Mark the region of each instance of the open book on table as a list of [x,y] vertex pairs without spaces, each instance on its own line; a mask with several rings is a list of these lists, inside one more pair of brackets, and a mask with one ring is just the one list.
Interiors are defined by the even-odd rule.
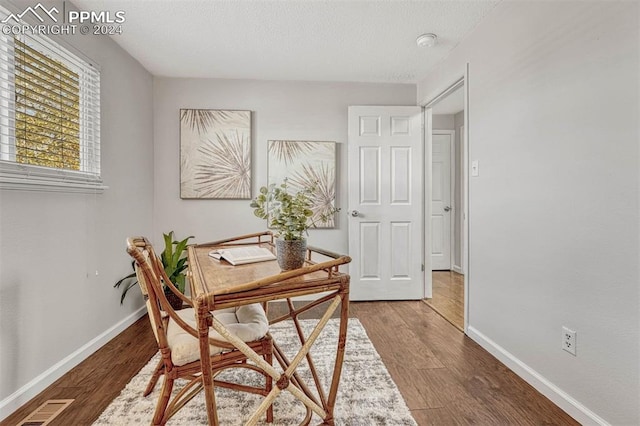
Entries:
[[224,259],[234,266],[237,265],[267,261],[276,259],[276,256],[267,248],[255,246],[248,246],[244,247],[238,247],[218,249],[209,252],[209,256],[219,260]]

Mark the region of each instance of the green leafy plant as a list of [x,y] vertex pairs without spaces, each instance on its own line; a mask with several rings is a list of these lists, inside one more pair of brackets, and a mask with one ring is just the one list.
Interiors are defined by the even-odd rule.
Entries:
[[280,185],[272,184],[267,187],[261,187],[259,195],[253,199],[250,205],[253,209],[256,216],[263,219],[267,219],[269,227],[275,229],[279,237],[285,240],[301,240],[309,228],[315,227],[318,221],[325,223],[340,209],[334,207],[319,216],[317,220],[312,219],[314,213],[311,209],[313,205],[312,197],[315,187],[306,187],[296,193],[290,193],[286,180]]
[[[185,271],[188,266],[186,263],[187,259],[184,255],[189,239],[194,238],[193,235],[179,241],[173,240],[173,230],[167,234],[163,234],[165,247],[160,257],[166,274],[170,280],[180,292],[184,294],[186,286],[186,278]],[[119,288],[123,285],[120,301],[122,305],[128,291],[137,284],[136,273],[134,272],[119,280],[114,284],[114,288]],[[132,267],[135,265],[132,261]]]

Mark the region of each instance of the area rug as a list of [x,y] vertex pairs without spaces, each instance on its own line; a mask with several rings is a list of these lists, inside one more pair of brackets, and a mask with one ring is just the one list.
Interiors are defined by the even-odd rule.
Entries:
[[[358,319],[350,319],[344,363],[334,415],[338,425],[370,426],[375,425],[416,425],[402,397]],[[126,386],[120,394],[99,417],[93,426],[148,425],[151,421],[161,385],[157,385],[153,393],[143,398],[142,393],[159,358],[157,354]],[[220,425],[243,425],[259,404],[262,397],[255,395],[216,388],[216,397]],[[333,318],[325,327],[312,351],[313,361],[326,389],[329,383],[336,348],[339,322]],[[306,413],[303,405],[285,390],[274,402],[274,425],[298,425]],[[179,426],[208,425],[204,403],[204,396],[201,391],[197,396],[168,421],[168,426]],[[275,340],[291,359],[299,347],[298,337],[288,321],[271,326],[271,332]],[[242,369],[233,369],[223,373],[227,379],[231,378],[240,382],[260,384],[262,379],[255,373]],[[302,362],[298,370],[307,383],[312,383],[307,364]],[[306,336],[317,321],[311,320],[301,320]],[[174,387],[175,394],[184,384],[178,381]],[[314,414],[311,424],[318,424],[321,420]],[[260,424],[267,424],[264,416]]]

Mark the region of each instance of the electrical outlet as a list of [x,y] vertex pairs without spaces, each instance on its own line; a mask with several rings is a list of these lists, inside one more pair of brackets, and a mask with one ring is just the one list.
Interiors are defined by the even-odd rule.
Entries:
[[570,329],[564,326],[562,328],[562,349],[570,353],[576,357],[576,331]]

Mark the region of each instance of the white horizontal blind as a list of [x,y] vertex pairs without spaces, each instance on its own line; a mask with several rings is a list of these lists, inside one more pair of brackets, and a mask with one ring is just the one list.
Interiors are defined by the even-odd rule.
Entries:
[[15,72],[15,162],[71,170],[80,170],[80,90],[79,75],[57,58],[47,56],[41,52],[46,51],[34,40],[21,41],[16,37],[14,46]]
[[100,73],[96,67],[48,38],[37,35],[21,34],[17,36],[2,34],[0,41],[0,182],[50,184],[60,187],[93,187],[101,184],[100,175]]
[[[0,160],[6,160],[13,161],[15,158],[15,110],[14,106],[15,102],[15,84],[14,86],[15,77],[14,40],[13,36],[0,35]],[[0,13],[6,13],[4,9],[0,8]]]

